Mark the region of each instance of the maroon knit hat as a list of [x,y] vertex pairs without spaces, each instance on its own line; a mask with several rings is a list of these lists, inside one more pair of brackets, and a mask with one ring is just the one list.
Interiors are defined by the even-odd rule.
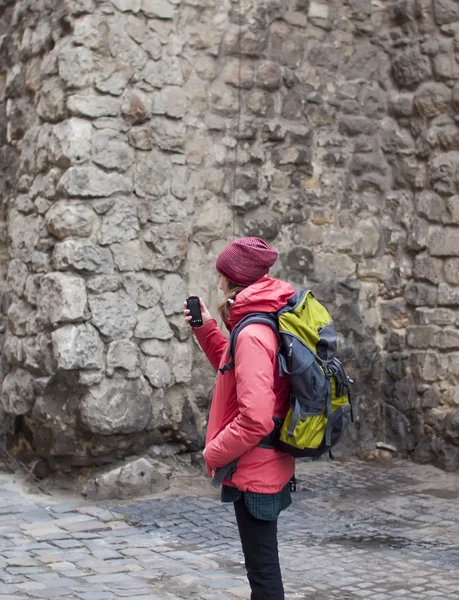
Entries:
[[234,283],[245,287],[252,284],[268,273],[269,269],[273,266],[276,261],[278,256],[278,252],[271,248],[264,240],[254,237],[247,237],[238,239],[229,244],[220,254],[217,259],[216,266],[218,272]]

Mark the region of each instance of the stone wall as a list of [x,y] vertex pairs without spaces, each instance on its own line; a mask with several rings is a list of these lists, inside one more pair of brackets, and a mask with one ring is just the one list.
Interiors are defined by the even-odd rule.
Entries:
[[15,171],[8,203],[9,288],[12,298],[4,347],[3,406],[18,417],[37,453],[51,457],[55,464],[90,464],[170,441],[178,449],[199,447],[214,376],[181,320],[182,303],[187,291],[202,295],[211,307],[218,297],[215,256],[235,235],[261,235],[281,251],[275,273],[298,286],[310,285],[336,318],[342,338],[342,356],[355,376],[359,421],[352,440],[366,450],[377,440],[395,443],[402,452],[453,470],[459,463],[459,398],[456,387],[459,376],[459,223],[458,200],[459,137],[455,117],[459,109],[457,47],[459,5],[451,0],[402,0],[393,2],[289,0],[73,0],[17,0],[3,8],[4,41],[9,153]]
[[[12,7],[12,2],[5,0],[0,3],[0,136],[0,162],[1,166],[0,177],[0,348],[3,344],[4,336],[7,326],[7,313],[10,301],[10,295],[6,279],[9,260],[7,238],[6,209],[8,196],[12,191],[15,174],[16,162],[16,157],[10,146],[11,130],[8,126],[6,88],[8,71],[14,66],[14,57],[9,54],[8,33],[8,28],[11,21]],[[2,406],[0,404],[0,457],[4,457],[4,451],[11,439],[14,429],[14,417],[6,414]],[[0,360],[0,377],[3,381],[6,366]]]

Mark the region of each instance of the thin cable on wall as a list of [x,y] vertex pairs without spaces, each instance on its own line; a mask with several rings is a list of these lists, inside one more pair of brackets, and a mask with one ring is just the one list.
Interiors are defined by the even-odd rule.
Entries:
[[236,137],[233,171],[233,190],[232,205],[233,227],[233,239],[236,239],[236,219],[235,206],[236,202],[237,180],[238,147],[239,143],[239,137],[241,117],[242,96],[241,83],[242,58],[241,45],[242,26],[241,5],[241,0],[237,0],[238,20],[238,35],[237,39],[238,61],[238,74],[237,97]]

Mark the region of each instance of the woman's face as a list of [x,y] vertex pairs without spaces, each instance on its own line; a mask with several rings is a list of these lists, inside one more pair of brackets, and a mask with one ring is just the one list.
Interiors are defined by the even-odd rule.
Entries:
[[219,275],[219,285],[220,291],[221,289],[226,296],[229,292],[229,289],[228,280],[226,277],[220,274]]

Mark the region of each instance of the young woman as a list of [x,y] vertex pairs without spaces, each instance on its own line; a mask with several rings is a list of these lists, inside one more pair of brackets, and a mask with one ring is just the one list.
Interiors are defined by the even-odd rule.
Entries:
[[[235,368],[222,373],[218,372],[209,418],[204,456],[209,474],[213,477],[221,469],[237,459],[237,467],[231,478],[223,481],[222,502],[233,502],[244,555],[248,578],[252,591],[251,600],[285,600],[278,554],[277,533],[277,521],[279,513],[291,504],[289,483],[294,473],[294,458],[273,449],[258,446],[262,439],[273,431],[275,418],[284,418],[288,408],[289,385],[287,380],[279,376],[277,357],[278,344],[275,334],[268,325],[250,324],[241,331],[236,344]],[[268,273],[279,255],[266,242],[258,238],[242,238],[231,243],[219,255],[216,265],[224,297],[218,307],[226,327],[230,332],[243,317],[255,312],[273,312],[279,310],[295,292],[289,284],[269,277]],[[193,331],[205,354],[216,371],[228,361],[228,342],[201,299],[203,325]],[[185,319],[190,322],[189,311],[185,310]]]

